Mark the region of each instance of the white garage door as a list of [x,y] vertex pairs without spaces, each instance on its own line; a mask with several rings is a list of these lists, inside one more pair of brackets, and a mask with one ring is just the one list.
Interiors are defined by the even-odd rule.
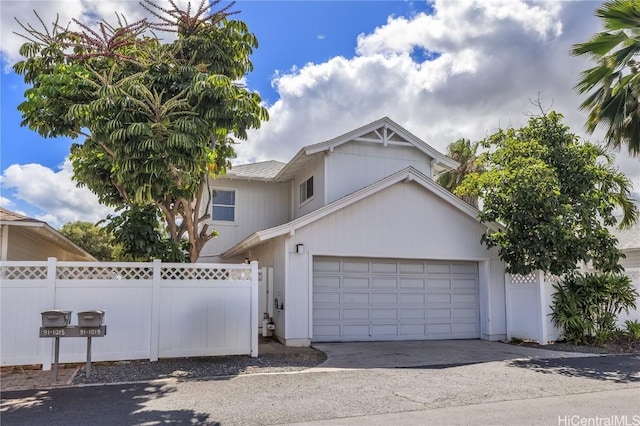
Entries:
[[344,258],[314,257],[313,270],[313,342],[397,340],[458,339],[480,338],[478,280],[478,264],[474,262],[424,261],[387,259]]

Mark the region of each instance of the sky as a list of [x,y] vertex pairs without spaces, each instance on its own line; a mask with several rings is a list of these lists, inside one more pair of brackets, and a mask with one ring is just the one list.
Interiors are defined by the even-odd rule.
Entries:
[[[259,46],[252,56],[254,70],[245,78],[249,89],[259,92],[271,117],[237,146],[236,164],[267,160],[288,161],[303,146],[328,140],[386,115],[435,148],[445,153],[448,144],[462,137],[478,141],[502,128],[524,126],[530,116],[540,111],[532,102],[539,98],[544,106],[562,113],[573,132],[599,144],[603,133],[584,134],[585,113],[578,108],[583,98],[573,90],[581,71],[592,65],[584,58],[570,56],[571,45],[587,40],[602,27],[594,12],[601,2],[587,1],[556,1],[526,2],[518,0],[438,1],[263,1],[239,0],[234,7],[236,19],[244,20],[258,39]],[[27,87],[10,68],[20,57],[18,50],[23,40],[11,32],[19,30],[14,19],[35,23],[34,9],[48,23],[59,13],[61,23],[74,18],[94,23],[101,17],[113,22],[114,11],[126,14],[130,22],[143,16],[137,1],[79,0],[0,0],[1,99],[0,134],[0,206],[40,219],[55,227],[77,220],[96,222],[112,211],[101,205],[90,191],[76,186],[68,159],[70,139],[44,139],[20,124],[21,118],[17,108]],[[634,182],[634,197],[640,197],[640,162],[623,151],[616,153],[616,165]]]

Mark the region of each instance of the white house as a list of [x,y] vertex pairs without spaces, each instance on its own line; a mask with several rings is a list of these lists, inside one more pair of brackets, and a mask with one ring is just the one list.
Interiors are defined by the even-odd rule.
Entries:
[[497,340],[506,338],[504,267],[495,250],[488,250],[480,244],[481,235],[489,228],[497,228],[498,224],[482,224],[476,219],[478,211],[439,186],[434,180],[438,173],[457,167],[456,163],[386,117],[328,141],[303,147],[287,164],[271,161],[234,167],[227,175],[212,181],[212,224],[221,234],[204,247],[199,261],[232,262],[258,259],[260,266],[273,267],[273,316],[276,336],[287,345],[305,346],[313,342],[340,341],[408,340],[475,338]]

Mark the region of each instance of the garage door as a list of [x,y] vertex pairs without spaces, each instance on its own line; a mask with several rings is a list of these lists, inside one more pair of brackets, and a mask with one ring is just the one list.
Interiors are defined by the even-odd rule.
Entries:
[[313,342],[448,339],[480,338],[479,316],[478,266],[476,262],[425,261],[387,259],[345,258],[314,257],[313,270]]

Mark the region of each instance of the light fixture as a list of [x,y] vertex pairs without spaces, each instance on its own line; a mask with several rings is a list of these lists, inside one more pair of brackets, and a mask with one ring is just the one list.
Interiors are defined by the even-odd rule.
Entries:
[[301,242],[300,244],[296,244],[296,253],[300,254],[304,253],[304,246]]

